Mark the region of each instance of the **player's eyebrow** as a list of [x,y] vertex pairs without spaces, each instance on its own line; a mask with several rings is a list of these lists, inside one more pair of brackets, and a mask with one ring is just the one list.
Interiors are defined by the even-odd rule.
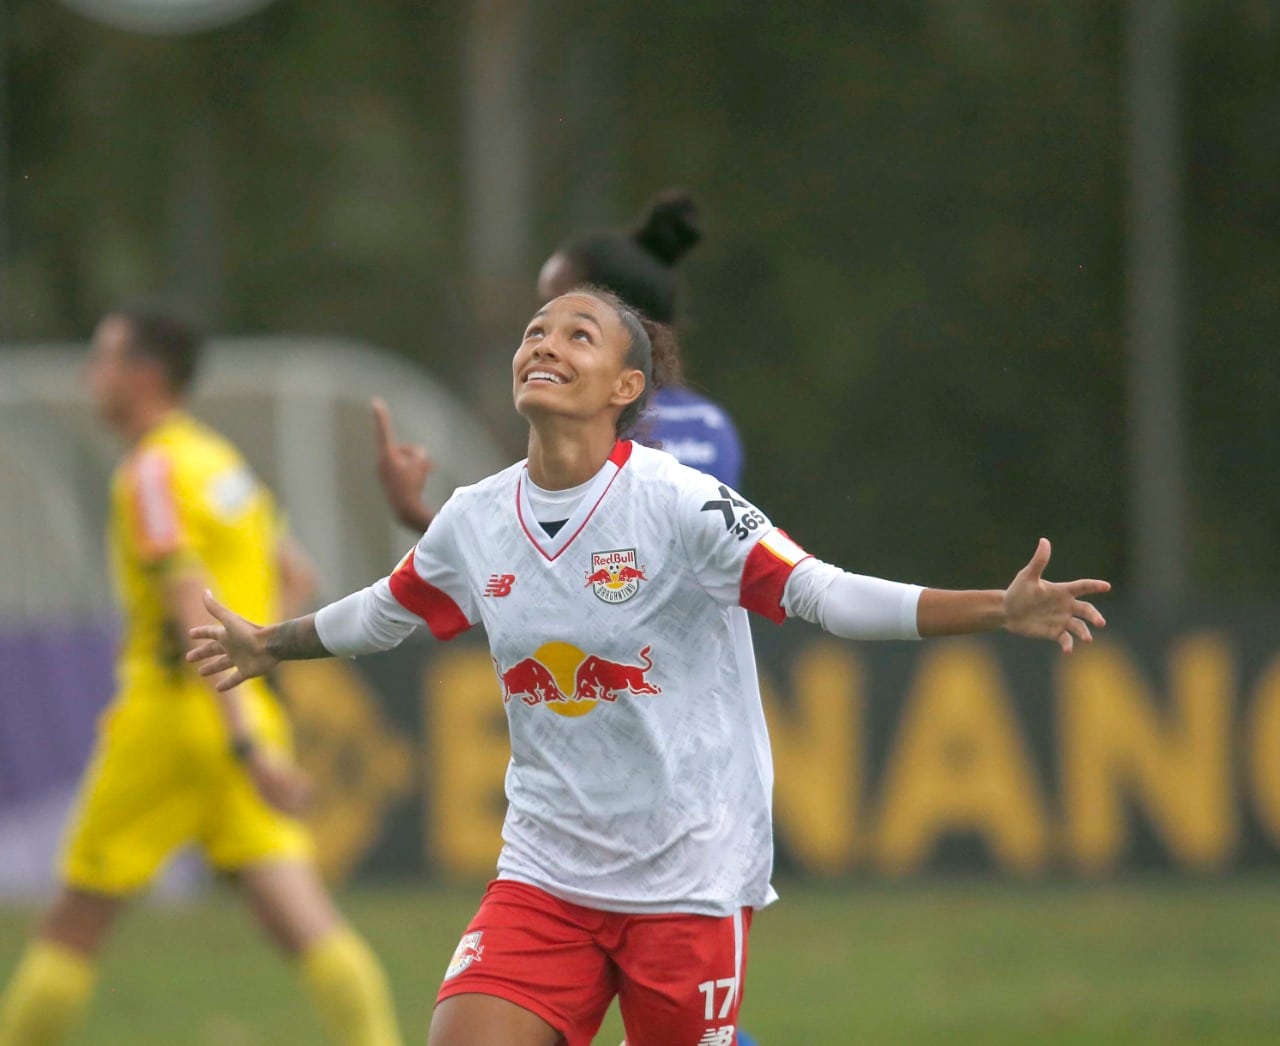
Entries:
[[[602,329],[601,324],[595,316],[586,312],[576,311],[572,315],[581,319],[589,321],[594,324],[597,328]],[[547,315],[549,311],[547,307],[544,307],[534,314],[533,320],[537,320]]]

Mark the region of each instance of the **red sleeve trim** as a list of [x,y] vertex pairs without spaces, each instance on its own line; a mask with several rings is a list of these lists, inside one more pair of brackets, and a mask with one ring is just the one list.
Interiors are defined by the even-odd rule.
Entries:
[[471,628],[472,624],[458,605],[446,592],[421,578],[414,569],[412,551],[389,577],[390,590],[395,599],[405,608],[423,619],[434,636],[439,640],[446,641]]
[[755,544],[750,552],[744,565],[740,587],[739,605],[776,623],[781,623],[786,617],[782,600],[787,580],[797,564],[805,558],[810,558],[781,529],[775,529]]

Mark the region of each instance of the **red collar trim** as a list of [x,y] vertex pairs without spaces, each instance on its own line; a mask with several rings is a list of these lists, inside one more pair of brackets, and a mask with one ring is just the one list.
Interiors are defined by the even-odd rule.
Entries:
[[[547,538],[544,532],[541,541],[526,519],[523,511],[524,493],[524,483],[529,482],[527,466],[518,476],[516,487],[516,510],[518,519],[527,538],[548,562],[553,562],[563,554],[586,526],[631,455],[634,445],[631,440],[618,440],[605,463],[614,467],[612,475],[608,476],[599,494],[574,529],[564,536],[581,512],[581,507],[555,538]],[[536,521],[532,521],[534,526],[540,530]]]

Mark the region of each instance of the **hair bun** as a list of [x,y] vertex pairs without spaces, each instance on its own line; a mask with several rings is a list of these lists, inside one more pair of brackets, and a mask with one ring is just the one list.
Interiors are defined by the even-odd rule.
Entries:
[[698,223],[699,213],[697,205],[690,194],[682,189],[668,189],[656,196],[646,208],[631,236],[638,244],[666,266],[672,266],[694,245],[703,237]]

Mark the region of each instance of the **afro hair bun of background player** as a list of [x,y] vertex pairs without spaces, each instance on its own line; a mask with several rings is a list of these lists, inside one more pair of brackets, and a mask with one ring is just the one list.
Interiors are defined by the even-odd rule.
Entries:
[[636,243],[668,267],[674,266],[702,237],[698,207],[690,194],[683,189],[671,188],[660,193],[650,202],[633,228],[631,234]]
[[637,223],[631,226],[594,231],[572,237],[557,249],[573,264],[578,281],[612,290],[636,310],[664,324],[676,322],[679,287],[674,265],[702,236],[697,220],[697,208],[687,191],[671,188],[657,195],[646,207]]

